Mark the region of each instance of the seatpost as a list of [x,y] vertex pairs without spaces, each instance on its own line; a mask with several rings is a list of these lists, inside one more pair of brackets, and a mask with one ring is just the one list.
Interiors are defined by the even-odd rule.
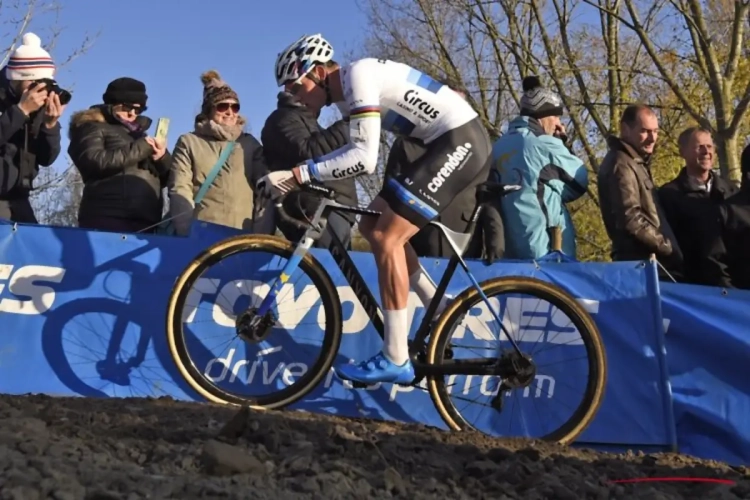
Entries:
[[471,216],[465,232],[467,234],[472,234],[476,227],[477,222],[484,208],[484,202],[485,202],[481,193],[477,193],[476,200],[476,204]]

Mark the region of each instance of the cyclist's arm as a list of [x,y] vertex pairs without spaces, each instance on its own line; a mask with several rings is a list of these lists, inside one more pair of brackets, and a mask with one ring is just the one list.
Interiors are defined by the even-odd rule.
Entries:
[[354,64],[349,71],[349,87],[351,94],[347,96],[348,105],[350,110],[349,143],[345,146],[334,151],[314,161],[309,159],[300,169],[303,179],[307,173],[310,178],[320,181],[339,180],[344,178],[373,173],[376,168],[380,142],[381,124],[379,100],[380,94],[376,75],[366,74],[365,67]]

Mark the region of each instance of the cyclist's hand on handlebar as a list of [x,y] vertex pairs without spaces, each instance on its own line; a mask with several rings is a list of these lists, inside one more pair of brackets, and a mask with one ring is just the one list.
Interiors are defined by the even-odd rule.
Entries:
[[262,194],[275,200],[282,196],[299,187],[299,183],[291,170],[283,170],[270,173],[260,179],[256,185],[256,189]]

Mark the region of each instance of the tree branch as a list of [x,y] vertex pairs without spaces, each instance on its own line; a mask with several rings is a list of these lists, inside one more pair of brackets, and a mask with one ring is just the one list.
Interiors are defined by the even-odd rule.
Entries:
[[[584,80],[581,72],[577,65],[571,49],[568,33],[568,21],[558,0],[551,0],[557,16],[561,41],[567,63],[578,85],[584,103],[591,102],[587,84]],[[605,125],[596,109],[587,107],[590,115],[597,127],[604,136],[608,133],[608,127]],[[547,30],[541,26],[542,21],[536,0],[532,0],[532,5],[535,10],[537,16],[537,20],[540,24],[540,30]]]
[[734,17],[732,25],[732,31],[730,41],[730,51],[724,73],[724,77],[731,85],[734,81],[735,76],[739,65],[739,60],[743,45],[744,33],[744,19],[750,12],[749,4],[743,4],[737,1],[734,11]]
[[744,117],[750,105],[750,82],[749,80],[742,97],[736,107],[729,126],[727,130],[727,135],[731,137],[737,132]]
[[[535,14],[537,23],[548,60],[549,66],[549,72],[552,79],[567,110],[572,110],[572,103],[570,98],[562,84],[557,68],[553,61],[552,56],[554,53],[547,30],[542,19],[537,0],[531,0],[531,6]],[[589,161],[593,165],[597,164],[596,157],[583,132],[583,125],[575,113],[570,113],[569,116],[577,134],[580,138]],[[565,31],[565,26],[560,26],[560,32]],[[590,109],[588,114],[592,115]],[[575,75],[575,68],[573,70]]]
[[[634,24],[623,23],[631,28],[637,35],[663,79],[683,105],[690,113],[692,117],[702,125],[708,128],[712,128],[711,122],[704,118],[690,101],[662,62],[653,43],[640,22],[638,14],[633,5],[632,0],[624,0],[632,20]],[[589,0],[584,1],[591,4]]]

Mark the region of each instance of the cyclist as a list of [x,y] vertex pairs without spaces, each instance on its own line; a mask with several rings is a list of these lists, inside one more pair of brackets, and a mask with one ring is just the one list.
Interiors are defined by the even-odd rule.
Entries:
[[[359,225],[360,231],[370,244],[377,266],[385,330],[383,350],[363,363],[340,366],[336,371],[340,378],[369,384],[380,382],[407,384],[414,380],[414,371],[408,352],[408,333],[407,301],[410,284],[426,306],[436,293],[436,287],[421,267],[414,251],[408,243],[409,239],[430,221],[438,216],[458,194],[486,180],[490,170],[491,141],[477,114],[461,95],[430,77],[404,64],[383,59],[365,58],[342,67],[333,60],[333,47],[319,34],[301,37],[279,54],[275,65],[277,83],[311,108],[335,104],[350,121],[348,145],[320,158],[310,159],[290,170],[272,172],[258,182],[258,189],[274,199],[310,181],[327,181],[374,173],[378,160],[381,130],[421,140],[426,146],[426,152],[387,181],[368,208],[383,213],[378,218],[363,218]],[[442,298],[438,312],[445,308],[447,299]]]

